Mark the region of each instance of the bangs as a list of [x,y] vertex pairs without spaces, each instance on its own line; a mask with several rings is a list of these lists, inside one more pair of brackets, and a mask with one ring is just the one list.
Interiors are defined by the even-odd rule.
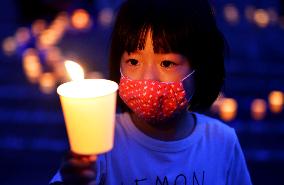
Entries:
[[142,26],[136,28],[134,27],[130,27],[126,30],[124,32],[125,35],[121,35],[121,43],[124,43],[121,49],[129,53],[133,52],[137,50],[144,50],[145,46],[147,34],[150,30],[152,37],[154,53],[171,53],[169,52],[179,53],[187,56],[190,52],[190,44],[192,39],[188,38],[189,34],[184,29],[182,33],[176,26],[166,25],[156,25],[153,23],[141,23]]

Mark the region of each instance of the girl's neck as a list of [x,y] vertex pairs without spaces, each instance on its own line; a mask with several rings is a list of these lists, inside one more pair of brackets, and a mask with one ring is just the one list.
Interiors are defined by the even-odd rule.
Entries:
[[159,140],[168,141],[173,141],[182,139],[190,135],[194,130],[196,122],[193,114],[188,112],[189,111],[184,111],[184,112],[180,114],[174,118],[166,122],[160,123],[162,122],[156,123],[150,123],[143,120],[138,117],[132,112],[130,114],[132,120],[135,126],[141,131],[145,134],[151,137]]

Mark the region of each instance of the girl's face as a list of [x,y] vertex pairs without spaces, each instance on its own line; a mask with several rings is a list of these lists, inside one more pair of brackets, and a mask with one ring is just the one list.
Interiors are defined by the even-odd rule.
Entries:
[[143,50],[137,50],[131,53],[125,52],[123,53],[120,64],[123,75],[128,77],[134,80],[154,80],[162,82],[173,82],[182,80],[184,77],[192,71],[191,67],[190,67],[188,59],[184,56],[180,54],[174,53],[154,53],[152,41],[151,33],[152,32],[148,31],[146,38],[145,46]]

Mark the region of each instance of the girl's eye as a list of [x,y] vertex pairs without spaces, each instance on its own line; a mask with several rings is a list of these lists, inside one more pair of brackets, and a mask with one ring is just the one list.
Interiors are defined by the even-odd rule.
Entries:
[[138,65],[138,60],[134,59],[129,59],[128,58],[127,63],[134,66]]
[[173,62],[168,60],[163,60],[165,61],[162,61],[160,65],[163,67],[168,68],[176,65],[177,64]]

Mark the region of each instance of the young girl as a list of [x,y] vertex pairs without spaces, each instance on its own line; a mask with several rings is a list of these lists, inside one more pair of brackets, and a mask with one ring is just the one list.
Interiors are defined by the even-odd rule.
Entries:
[[96,184],[119,185],[137,184],[154,185],[183,185],[188,184],[203,185],[207,184],[214,185],[251,185],[249,174],[241,148],[234,130],[217,120],[195,112],[209,108],[219,94],[224,78],[224,40],[216,25],[212,10],[207,0],[183,0],[179,1],[163,0],[130,0],[123,3],[117,17],[113,32],[110,56],[110,73],[111,79],[119,83],[119,101],[120,113],[117,114],[114,147],[110,152],[97,156],[83,157],[72,155],[67,157],[58,173],[51,181],[55,184]]

